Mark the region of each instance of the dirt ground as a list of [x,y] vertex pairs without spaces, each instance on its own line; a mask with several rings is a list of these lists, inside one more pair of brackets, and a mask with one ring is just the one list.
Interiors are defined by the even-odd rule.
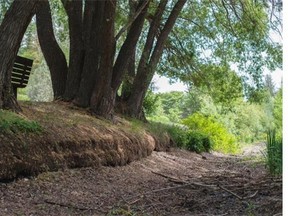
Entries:
[[254,150],[250,156],[248,149],[243,156],[227,156],[216,153],[201,155],[178,149],[173,149],[169,152],[153,152],[151,156],[122,167],[110,167],[69,169],[56,172],[47,172],[32,178],[22,178],[9,183],[0,183],[0,215],[113,215],[195,215],[200,216],[227,215],[263,215],[282,215],[282,178],[273,178],[268,175],[263,164],[259,159]]

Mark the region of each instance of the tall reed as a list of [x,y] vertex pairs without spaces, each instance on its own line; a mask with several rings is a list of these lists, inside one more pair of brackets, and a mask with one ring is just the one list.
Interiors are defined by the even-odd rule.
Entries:
[[280,136],[276,136],[276,134],[275,130],[271,130],[267,132],[267,150],[266,159],[269,170],[271,174],[276,175],[282,174],[282,135]]

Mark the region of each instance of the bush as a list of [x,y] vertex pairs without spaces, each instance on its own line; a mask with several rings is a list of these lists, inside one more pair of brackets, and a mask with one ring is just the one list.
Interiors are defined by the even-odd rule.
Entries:
[[187,130],[185,130],[182,126],[182,128],[179,126],[173,125],[171,126],[167,126],[167,128],[166,129],[169,135],[176,145],[177,147],[181,148],[185,148],[187,144]]
[[161,135],[159,133],[163,134],[163,133],[167,132],[169,136],[175,144],[177,147],[182,148],[199,153],[204,152],[208,152],[211,150],[212,144],[211,140],[208,135],[197,131],[193,131],[189,130],[182,125],[171,125],[153,122],[152,121],[149,125],[150,132],[157,133],[159,137]]
[[159,137],[160,137],[164,134],[167,133],[172,140],[176,145],[176,146],[181,148],[186,146],[187,140],[187,130],[184,128],[180,126],[174,125],[165,124],[157,122],[150,122],[148,126],[150,132],[151,132]]
[[152,94],[154,93],[150,90],[149,89],[144,99],[143,103],[143,107],[144,109],[145,115],[149,115],[153,113],[157,108],[157,106],[158,96],[154,94]]
[[197,131],[189,131],[187,134],[187,140],[188,140],[186,144],[186,148],[191,151],[195,151],[197,153],[205,152],[209,152],[211,150],[212,144],[212,143],[208,135]]
[[196,113],[183,120],[183,124],[187,126],[190,130],[195,131],[208,135],[212,143],[212,149],[218,151],[225,153],[236,153],[238,150],[238,146],[236,142],[236,137],[232,134],[230,134],[223,124],[219,123],[216,119],[211,116],[207,116],[207,117],[199,113]]

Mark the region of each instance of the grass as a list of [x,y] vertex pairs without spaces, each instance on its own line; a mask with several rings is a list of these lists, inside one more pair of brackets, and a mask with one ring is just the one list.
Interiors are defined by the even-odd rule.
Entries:
[[269,131],[267,134],[267,146],[266,159],[269,170],[270,173],[274,175],[278,175],[282,174],[282,143],[283,145],[282,137],[276,137],[276,133],[274,129],[273,131]]
[[41,126],[37,123],[38,122],[28,120],[21,116],[13,112],[5,110],[0,110],[0,131],[11,132],[15,132],[13,133],[20,132],[32,132],[36,133],[37,132],[41,132],[42,130]]

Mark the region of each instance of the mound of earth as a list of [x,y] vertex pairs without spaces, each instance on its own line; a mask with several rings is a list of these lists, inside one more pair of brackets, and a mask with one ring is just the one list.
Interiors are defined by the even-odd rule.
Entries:
[[21,115],[30,120],[38,122],[42,126],[42,131],[37,133],[30,133],[17,131],[13,132],[0,131],[0,181],[7,181],[19,176],[28,176],[37,174],[46,171],[55,171],[60,169],[71,168],[106,165],[116,166],[123,165],[147,156],[151,154],[153,150],[166,150],[169,146],[169,140],[168,136],[164,134],[160,138],[148,132],[144,127],[119,117],[115,117],[114,122],[92,116],[87,110],[78,108],[62,102],[44,103],[36,103],[26,102],[21,105],[23,112]]
[[262,162],[246,156],[227,156],[219,154],[209,154],[201,155],[177,149],[172,148],[170,152],[154,152],[146,158],[133,162],[126,166],[116,167],[95,167],[71,169],[60,171],[43,173],[33,178],[24,178],[8,183],[0,183],[0,215],[55,215],[59,216],[66,215],[105,215],[109,216],[116,215],[132,216],[169,215],[185,216],[240,215],[255,215],[263,216],[282,215],[282,179],[269,177]]

